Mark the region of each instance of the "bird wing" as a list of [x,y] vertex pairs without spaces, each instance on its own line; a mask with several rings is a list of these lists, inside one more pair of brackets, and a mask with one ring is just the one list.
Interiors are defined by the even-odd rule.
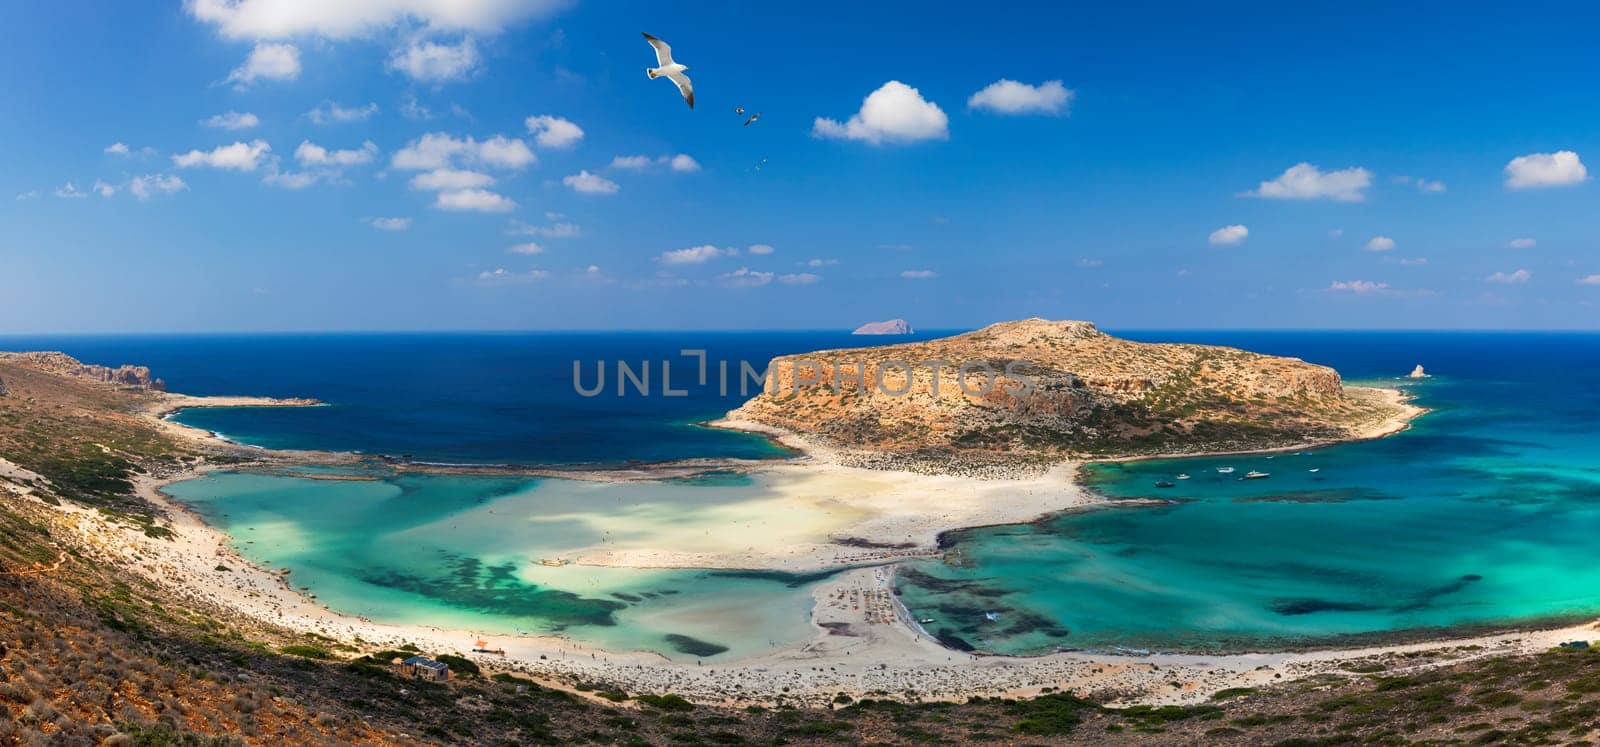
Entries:
[[746,120],[744,123],[744,126],[748,126],[756,121],[761,116],[761,112],[757,112]]
[[643,36],[654,49],[659,66],[667,66],[673,64],[670,45],[662,40],[647,33],[642,33]]
[[691,109],[694,107],[694,94],[690,78],[681,72],[674,72],[665,76],[672,81],[677,87]]

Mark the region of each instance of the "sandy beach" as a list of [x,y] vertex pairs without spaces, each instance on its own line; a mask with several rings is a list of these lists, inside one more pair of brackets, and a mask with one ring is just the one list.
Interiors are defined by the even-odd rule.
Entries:
[[[161,486],[205,473],[206,464],[172,474],[139,476],[138,494],[169,511],[174,538],[156,539],[83,508],[59,507],[75,528],[77,549],[89,558],[130,568],[184,603],[248,630],[284,629],[321,635],[366,649],[410,643],[431,651],[467,653],[479,637],[505,655],[469,654],[489,670],[522,672],[551,684],[606,683],[633,692],[674,692],[705,703],[825,705],[837,695],[957,700],[974,695],[1026,696],[1061,688],[1120,704],[1197,702],[1224,688],[1259,686],[1380,660],[1404,667],[1425,667],[1502,654],[1542,650],[1564,640],[1592,638],[1596,625],[1347,650],[1206,656],[1156,653],[1142,656],[1068,652],[1027,658],[952,651],[922,633],[892,594],[895,559],[936,553],[939,533],[961,527],[1024,521],[1097,500],[1073,483],[1076,464],[1060,464],[1039,475],[990,480],[865,470],[832,464],[828,452],[791,434],[771,434],[809,457],[754,467],[775,485],[774,504],[800,513],[833,512],[834,518],[774,529],[777,547],[740,536],[745,548],[687,548],[667,534],[658,537],[661,546],[581,551],[575,561],[594,565],[784,569],[856,566],[815,586],[810,638],[764,654],[714,663],[674,661],[655,653],[604,651],[555,636],[499,636],[413,625],[392,625],[340,613],[301,593],[276,568],[253,566],[230,548],[228,537],[161,493]],[[1421,410],[1405,405],[1369,430],[1374,438],[1400,430]],[[173,398],[189,407],[279,400]],[[161,420],[184,437],[217,445],[214,435]],[[253,450],[271,464],[294,459],[291,453]],[[155,407],[147,414],[156,421],[169,408]],[[1385,395],[1404,405],[1400,392]]]

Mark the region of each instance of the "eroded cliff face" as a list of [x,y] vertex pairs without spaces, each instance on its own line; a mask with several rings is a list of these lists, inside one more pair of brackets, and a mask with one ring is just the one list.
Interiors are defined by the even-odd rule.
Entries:
[[46,373],[96,381],[117,386],[160,391],[165,391],[165,382],[153,377],[148,367],[125,365],[115,368],[91,364],[84,364],[72,357],[60,352],[25,352],[21,353],[0,353],[6,362]]
[[932,341],[779,357],[769,364],[767,389],[728,416],[795,431],[837,448],[874,453],[1058,458],[1073,455],[1170,453],[1266,447],[1347,435],[1353,423],[1373,416],[1371,400],[1348,397],[1336,370],[1303,361],[1214,346],[1139,343],[1106,335],[1087,322],[1031,319],[997,324],[974,332]]

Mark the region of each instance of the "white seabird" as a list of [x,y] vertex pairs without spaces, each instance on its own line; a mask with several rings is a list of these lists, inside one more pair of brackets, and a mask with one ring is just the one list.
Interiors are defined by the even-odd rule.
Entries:
[[647,33],[642,33],[643,36],[654,49],[658,63],[657,68],[647,68],[647,76],[651,79],[666,77],[674,83],[690,108],[694,108],[694,95],[690,79],[684,73],[689,67],[673,61],[670,46],[662,40]]

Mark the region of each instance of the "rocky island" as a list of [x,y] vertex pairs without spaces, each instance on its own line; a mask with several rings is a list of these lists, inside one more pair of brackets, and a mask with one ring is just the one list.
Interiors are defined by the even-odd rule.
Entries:
[[913,330],[909,323],[903,319],[896,318],[884,321],[870,322],[862,325],[853,331],[853,335],[906,335],[913,334]]
[[1142,343],[1114,337],[1083,321],[1051,321],[1037,318],[996,324],[969,333],[923,342],[782,356],[770,362],[766,390],[729,414],[729,421],[779,429],[834,450],[857,464],[892,458],[892,464],[971,462],[1058,461],[1071,458],[1243,451],[1373,437],[1395,430],[1416,412],[1393,391],[1345,386],[1336,370],[1299,360],[1216,346]]

